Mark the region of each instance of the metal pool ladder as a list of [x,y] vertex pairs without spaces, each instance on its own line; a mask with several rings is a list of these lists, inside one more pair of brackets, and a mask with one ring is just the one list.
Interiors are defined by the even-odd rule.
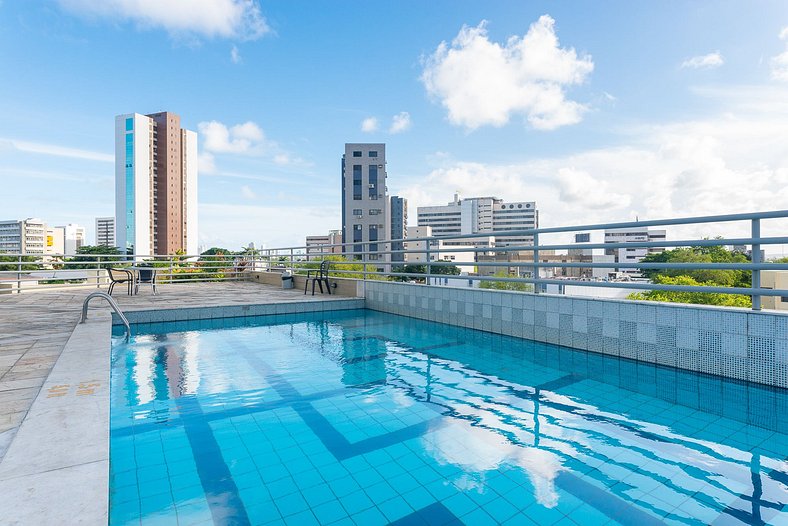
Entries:
[[80,323],[85,323],[87,319],[88,306],[91,299],[95,297],[100,297],[106,299],[109,304],[124,324],[126,332],[126,340],[129,340],[131,332],[130,331],[130,325],[127,319],[113,298],[107,293],[99,291],[96,291],[89,294],[85,299],[83,303]]

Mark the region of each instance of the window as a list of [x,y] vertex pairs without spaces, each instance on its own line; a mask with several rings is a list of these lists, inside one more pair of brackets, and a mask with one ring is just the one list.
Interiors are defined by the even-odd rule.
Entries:
[[133,131],[133,118],[127,118],[125,122],[125,127],[126,131]]
[[362,152],[360,151],[353,151],[353,157],[362,157]]
[[353,215],[358,216],[362,216],[363,214],[363,209],[353,209]]
[[382,213],[382,209],[370,209],[368,213],[370,214],[368,215],[379,215]]
[[369,151],[369,157],[376,157],[378,156],[378,152],[376,151]]
[[361,165],[353,165],[353,200],[362,200],[362,169]]
[[377,189],[378,179],[378,167],[375,165],[369,165],[369,197],[372,199],[377,199],[377,195],[378,193]]
[[[369,225],[369,241],[378,241],[378,225]],[[376,244],[369,244],[369,251],[378,251],[378,245]]]

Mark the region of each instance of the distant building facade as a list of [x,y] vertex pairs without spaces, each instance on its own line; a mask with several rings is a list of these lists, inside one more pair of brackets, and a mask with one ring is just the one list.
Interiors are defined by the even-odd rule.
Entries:
[[320,259],[323,255],[342,254],[342,246],[328,246],[342,243],[342,230],[330,230],[328,235],[306,236],[306,254],[307,260],[314,259]]
[[533,235],[507,235],[506,231],[528,230],[538,228],[538,211],[535,202],[507,202],[495,197],[477,197],[460,199],[459,195],[455,193],[454,200],[446,205],[419,207],[417,211],[417,226],[431,226],[434,236],[445,236],[491,232],[496,232],[495,242],[497,247],[524,245],[533,245]]
[[14,220],[0,221],[0,252],[5,253],[28,254],[44,254],[46,250],[46,245],[47,225],[42,220],[35,218],[29,218],[22,220]]
[[116,215],[116,243],[126,254],[145,255],[166,255],[181,250],[194,255],[197,250],[197,136],[195,132],[181,129],[179,116],[168,111],[146,115],[135,113],[115,117]]
[[97,217],[95,220],[95,227],[96,237],[95,244],[98,246],[116,247],[115,224],[115,217]]
[[[354,243],[344,247],[344,253],[356,259],[366,259],[386,265],[390,262],[389,254],[375,254],[376,251],[387,251],[388,247],[383,243],[374,243],[379,240],[385,240],[388,236],[391,220],[386,184],[386,160],[385,143],[347,143],[341,164],[342,204],[342,236],[345,243]],[[371,252],[367,258],[362,258],[365,251]]]
[[56,227],[63,230],[63,234],[64,244],[63,242],[64,253],[68,255],[76,254],[79,248],[86,244],[85,241],[85,228],[79,225],[73,224],[68,224],[63,226]]
[[[666,230],[662,229],[650,229],[646,227],[635,227],[631,228],[607,229],[604,233],[604,243],[634,243],[666,241]],[[664,251],[664,247],[620,247],[616,248],[605,249],[605,255],[614,256],[614,263],[636,263],[642,261],[646,255],[654,253],[660,253]],[[640,271],[636,268],[630,268],[620,267],[618,271],[634,276],[640,276]]]
[[[390,203],[391,217],[390,240],[407,239],[408,219],[407,199],[399,196],[391,196]],[[405,253],[391,253],[391,261],[401,263],[405,261]],[[403,242],[391,242],[391,251],[403,250],[404,246]]]
[[45,254],[52,255],[62,255],[66,254],[65,249],[65,229],[62,227],[47,227]]

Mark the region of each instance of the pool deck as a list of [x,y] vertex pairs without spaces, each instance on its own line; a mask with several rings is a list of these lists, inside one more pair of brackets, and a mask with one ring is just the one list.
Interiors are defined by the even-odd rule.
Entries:
[[[0,296],[0,463],[26,415],[56,363],[79,321],[82,303],[87,295],[97,288],[81,288],[48,292],[35,292]],[[287,290],[252,282],[213,282],[158,286],[158,295],[153,296],[150,287],[142,287],[137,296],[127,296],[125,287],[117,286],[112,296],[124,312],[202,307],[257,305],[340,300],[349,298],[336,295],[305,295],[299,290]],[[101,298],[91,301],[91,311],[109,312],[107,304]]]

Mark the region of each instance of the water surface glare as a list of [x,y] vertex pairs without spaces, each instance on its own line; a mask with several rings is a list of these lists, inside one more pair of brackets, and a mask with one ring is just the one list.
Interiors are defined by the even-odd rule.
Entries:
[[639,524],[788,524],[788,392],[583,351],[366,310],[137,325],[131,342],[113,341],[112,362],[110,524],[247,525],[374,524]]

